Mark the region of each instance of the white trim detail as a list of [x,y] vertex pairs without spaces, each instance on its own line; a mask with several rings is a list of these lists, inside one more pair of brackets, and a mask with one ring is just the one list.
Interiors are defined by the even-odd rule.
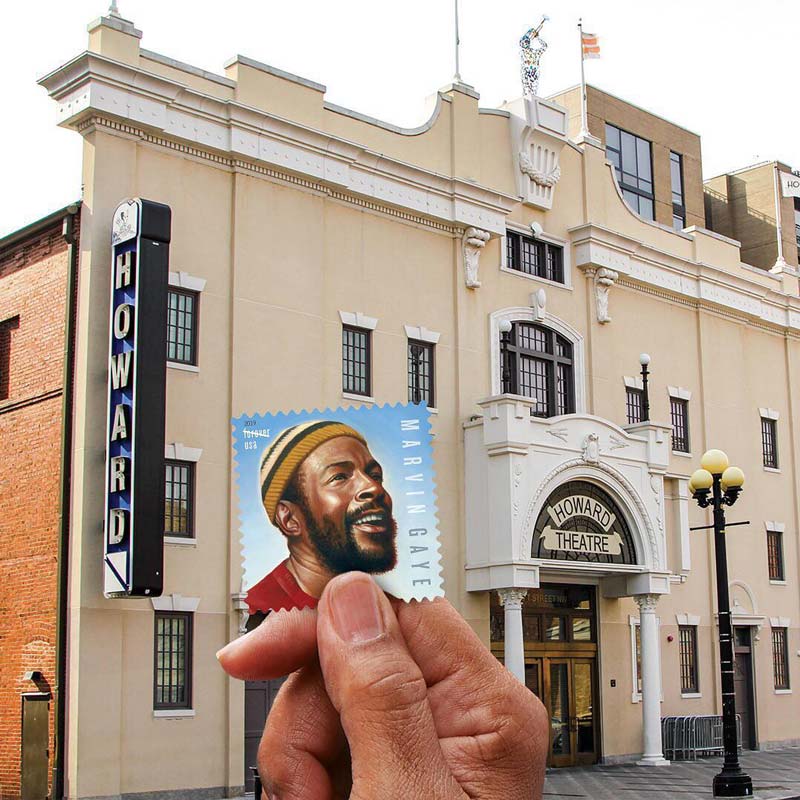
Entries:
[[167,360],[166,365],[169,368],[183,371],[193,373],[199,373],[199,367],[195,365],[186,364],[169,360]]
[[643,391],[643,381],[641,377],[623,376],[623,381],[626,388],[635,389]]
[[489,318],[491,389],[492,396],[502,394],[500,367],[500,338],[499,323],[505,320],[512,322],[518,321],[542,324],[563,336],[573,344],[573,371],[575,395],[575,413],[579,414],[586,413],[586,392],[585,355],[584,338],[581,333],[567,323],[549,312],[545,312],[543,320],[537,320],[534,309],[528,306],[504,308],[490,313]]
[[369,396],[346,392],[342,391],[342,398],[348,400],[357,402],[361,402],[369,404],[374,404],[376,401],[374,396]]
[[408,339],[412,339],[433,344],[438,344],[441,334],[438,332],[432,331],[422,326],[418,326],[404,325],[405,333]]
[[765,521],[765,527],[766,531],[770,532],[775,532],[784,533],[786,527],[785,523],[777,521]]
[[780,416],[780,412],[771,408],[767,408],[759,407],[759,411],[761,418],[773,420],[777,421]]
[[194,709],[159,709],[152,712],[154,718],[169,719],[193,718],[197,715]]
[[791,620],[787,617],[769,617],[770,626],[774,628],[784,628],[788,629],[791,625]]
[[681,699],[697,699],[702,698],[702,694],[698,692],[696,693],[687,693],[681,692]]
[[668,393],[671,398],[674,398],[688,401],[691,400],[692,393],[690,390],[680,387],[668,386]]
[[[636,659],[636,628],[640,626],[640,617],[629,614],[628,618],[630,630],[632,677],[632,686],[631,703],[641,703],[642,699],[642,694],[637,690],[638,684],[638,673]],[[656,616],[656,624],[660,634],[661,621],[660,617]],[[661,699],[663,702],[663,683],[661,689]]]
[[163,541],[165,544],[188,547],[197,547],[197,539],[194,537],[170,536],[163,536]]
[[165,459],[175,460],[195,463],[199,461],[203,452],[203,448],[195,448],[189,447],[179,442],[176,442],[165,445]]
[[173,592],[173,594],[150,598],[154,610],[159,611],[175,611],[190,612],[194,613],[198,608],[201,598],[197,597],[187,597]]
[[168,280],[169,286],[186,289],[200,293],[204,290],[207,280],[194,276],[184,271],[174,272],[170,271]]
[[339,310],[340,319],[342,324],[356,327],[368,330],[375,330],[378,323],[378,318],[372,318],[359,311],[351,312]]
[[787,689],[777,689],[773,690],[775,695],[790,695],[793,693],[791,688]]
[[679,626],[688,626],[699,627],[701,618],[699,615],[694,615],[686,613],[681,614],[676,614],[676,621]]

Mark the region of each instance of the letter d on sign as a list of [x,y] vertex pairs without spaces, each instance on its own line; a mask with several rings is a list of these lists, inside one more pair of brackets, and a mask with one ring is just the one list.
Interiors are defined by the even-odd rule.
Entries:
[[115,545],[122,542],[127,532],[127,520],[129,512],[123,509],[111,509],[109,517],[108,542],[109,545]]

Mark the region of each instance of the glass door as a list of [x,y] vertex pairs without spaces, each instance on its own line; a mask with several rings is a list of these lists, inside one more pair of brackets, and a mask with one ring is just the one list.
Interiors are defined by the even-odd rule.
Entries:
[[572,659],[572,672],[573,715],[572,726],[575,736],[575,764],[590,764],[595,762],[597,753],[595,730],[595,705],[594,698],[595,686],[594,671],[596,662],[592,659]]
[[567,766],[574,763],[573,754],[574,754],[573,737],[570,724],[571,720],[570,663],[569,659],[546,659],[549,663],[549,686],[547,694],[547,703],[551,725],[551,763],[555,766]]

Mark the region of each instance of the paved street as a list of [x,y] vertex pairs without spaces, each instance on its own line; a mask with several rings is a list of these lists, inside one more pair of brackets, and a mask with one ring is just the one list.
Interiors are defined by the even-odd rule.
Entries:
[[[638,767],[631,764],[550,770],[547,775],[544,792],[544,800],[558,800],[570,798],[590,798],[596,800],[645,797],[649,800],[660,800],[680,795],[687,800],[712,797],[711,787],[713,776],[718,772],[722,762],[722,758],[709,758],[692,762],[676,761],[667,767]],[[744,752],[741,762],[753,780],[756,797],[765,800],[786,800],[800,797],[800,747],[778,751],[758,752]]]

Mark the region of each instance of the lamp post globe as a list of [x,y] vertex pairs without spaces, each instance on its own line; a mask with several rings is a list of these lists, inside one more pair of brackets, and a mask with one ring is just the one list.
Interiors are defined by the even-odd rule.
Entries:
[[701,467],[709,472],[713,475],[720,475],[729,467],[729,461],[727,456],[723,451],[716,449],[711,449],[706,452],[701,459]]

